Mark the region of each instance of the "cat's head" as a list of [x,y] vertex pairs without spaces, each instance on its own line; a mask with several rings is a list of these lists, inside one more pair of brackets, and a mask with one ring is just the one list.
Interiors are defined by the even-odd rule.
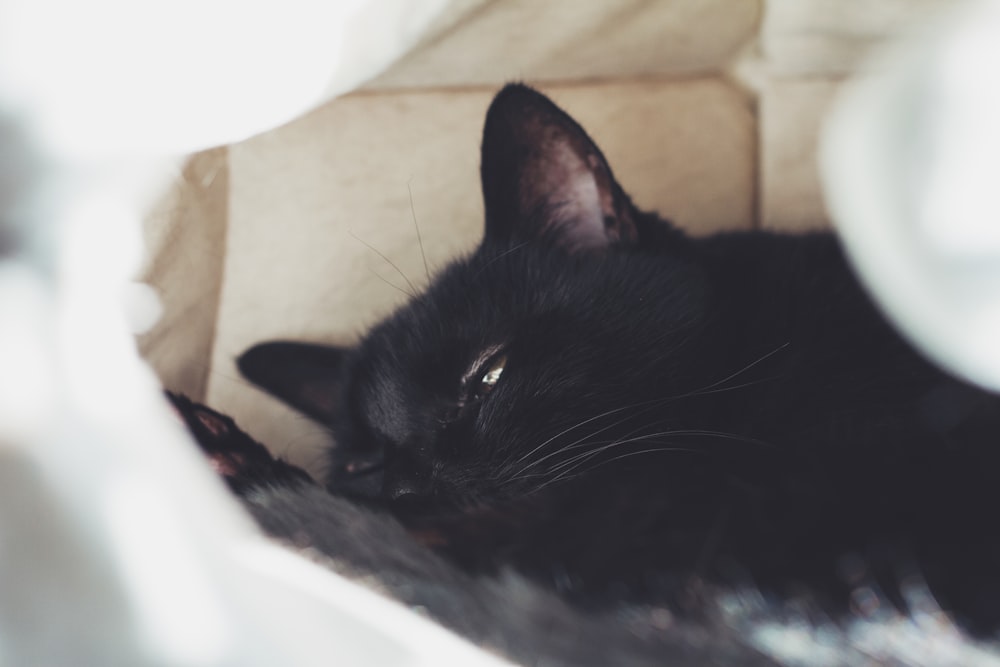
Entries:
[[617,183],[604,156],[579,125],[544,96],[525,86],[511,84],[497,95],[485,119],[481,173],[486,215],[484,239],[472,256],[454,262],[437,276],[428,289],[372,330],[352,349],[287,342],[264,343],[249,350],[238,361],[246,377],[306,414],[330,426],[338,441],[327,484],[333,489],[363,490],[392,499],[412,495],[460,504],[540,488],[633,450],[650,434],[677,426],[663,417],[664,401],[685,391],[686,352],[702,319],[702,282],[695,266],[685,258],[685,238],[664,222],[637,209]]

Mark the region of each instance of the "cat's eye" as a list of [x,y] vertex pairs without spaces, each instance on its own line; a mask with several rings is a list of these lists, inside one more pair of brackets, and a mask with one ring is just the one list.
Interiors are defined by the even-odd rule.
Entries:
[[504,370],[506,363],[506,355],[500,355],[492,360],[489,365],[482,374],[475,389],[476,397],[481,398],[491,392],[499,380]]

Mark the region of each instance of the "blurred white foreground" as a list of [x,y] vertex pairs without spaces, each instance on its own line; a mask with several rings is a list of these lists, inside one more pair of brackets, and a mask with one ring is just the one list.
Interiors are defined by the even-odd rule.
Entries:
[[[0,16],[0,665],[202,666],[495,664],[499,662],[414,613],[267,542],[204,463],[162,398],[157,380],[137,356],[122,296],[141,259],[141,214],[172,164],[171,156],[246,137],[288,120],[375,74],[412,43],[445,3],[439,0],[238,3],[226,0],[165,2],[1,0]],[[145,318],[156,316],[147,299]]]
[[828,205],[856,267],[882,306],[908,338],[939,364],[985,387],[1000,391],[1000,74],[1000,1],[981,0],[960,4],[870,63],[865,74],[848,88],[830,118],[823,139],[822,165]]

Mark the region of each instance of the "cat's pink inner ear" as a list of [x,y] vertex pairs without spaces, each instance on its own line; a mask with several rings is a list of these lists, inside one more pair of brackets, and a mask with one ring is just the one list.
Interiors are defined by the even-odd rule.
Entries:
[[522,210],[545,210],[548,218],[545,225],[553,228],[565,245],[575,249],[599,247],[607,243],[604,218],[614,212],[609,198],[601,194],[592,161],[582,159],[569,142],[564,139],[552,141],[542,149],[544,153],[524,170],[521,188]]
[[589,171],[580,173],[574,173],[566,185],[568,200],[574,202],[566,213],[577,227],[572,234],[572,246],[577,247],[600,247],[607,243],[604,220],[605,216],[601,202],[602,197],[599,192],[593,175]]
[[638,237],[629,201],[616,182],[599,149],[576,122],[543,95],[524,86],[511,85],[498,94],[488,114],[483,143],[483,182],[487,211],[487,234],[500,238],[547,238],[570,250],[600,249],[612,244],[630,243]]
[[637,239],[637,231],[628,206],[617,199],[614,180],[602,158],[588,149],[578,137],[562,137],[547,148],[547,159],[541,160],[539,166],[548,173],[536,179],[536,189],[539,183],[546,189],[535,192],[547,200],[548,226],[555,227],[561,244],[572,250],[599,249],[615,243],[631,243]]

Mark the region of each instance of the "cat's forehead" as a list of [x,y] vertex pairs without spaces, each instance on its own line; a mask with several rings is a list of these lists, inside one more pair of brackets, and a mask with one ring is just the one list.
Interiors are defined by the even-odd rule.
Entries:
[[[598,332],[635,331],[638,319],[666,326],[689,310],[693,287],[682,267],[672,271],[671,262],[659,257],[654,264],[645,258],[618,256],[572,257],[532,243],[493,247],[485,244],[469,257],[453,262],[436,276],[427,290],[401,307],[370,334],[367,345],[383,365],[425,363],[443,371],[461,368],[486,350],[506,346],[530,333],[532,346],[542,349],[551,341],[578,341]],[[676,291],[676,309],[668,307],[651,311],[648,306],[654,296],[662,302]]]
[[405,304],[372,330],[361,345],[367,371],[376,379],[403,369],[433,378],[443,375],[464,372],[471,360],[481,358],[488,351],[504,347],[515,337],[519,328],[539,310],[538,303],[543,297],[542,290],[533,279],[541,267],[512,261],[511,257],[498,257],[498,253],[479,253],[452,263],[437,275],[425,291]]

